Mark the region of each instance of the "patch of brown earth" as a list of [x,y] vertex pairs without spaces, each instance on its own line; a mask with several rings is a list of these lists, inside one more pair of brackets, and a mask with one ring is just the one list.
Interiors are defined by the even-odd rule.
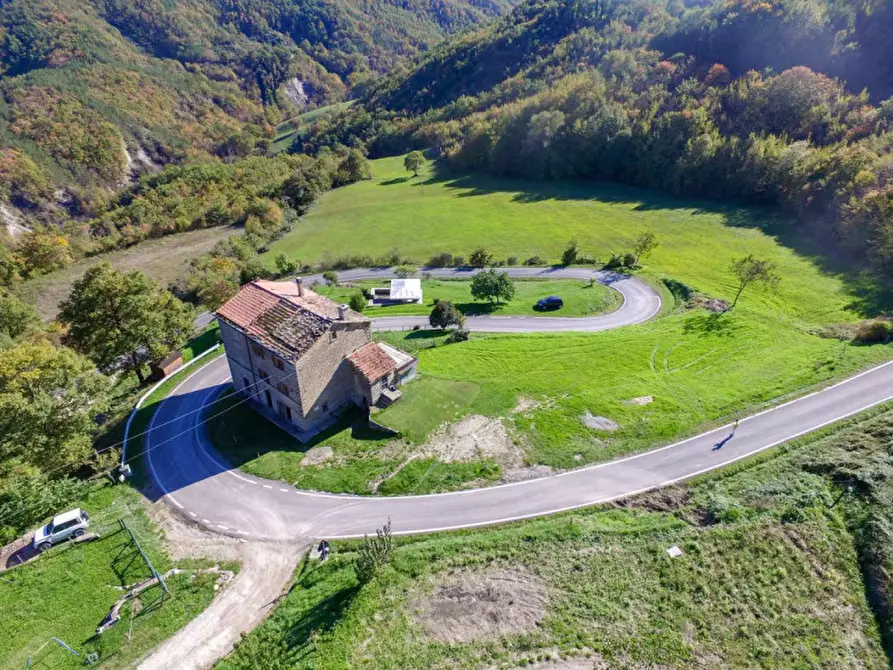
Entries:
[[513,441],[501,419],[494,419],[479,415],[468,415],[459,422],[443,426],[436,430],[420,448],[421,452],[445,462],[467,461],[484,458],[490,458],[503,464],[506,468],[519,467],[523,464],[523,452]]
[[416,617],[430,637],[446,643],[461,643],[532,631],[537,628],[545,615],[549,601],[548,589],[542,579],[525,571],[496,568],[490,568],[483,571],[464,570],[444,577],[432,592],[415,603]]
[[649,404],[653,402],[653,397],[649,395],[629,399],[623,402],[626,404],[633,406],[641,406]]
[[520,396],[516,405],[512,412],[514,414],[523,413],[539,407],[539,403],[532,398],[525,396]]
[[302,467],[318,465],[325,463],[334,456],[334,451],[331,447],[325,446],[320,446],[318,447],[314,447],[307,451],[300,463]]

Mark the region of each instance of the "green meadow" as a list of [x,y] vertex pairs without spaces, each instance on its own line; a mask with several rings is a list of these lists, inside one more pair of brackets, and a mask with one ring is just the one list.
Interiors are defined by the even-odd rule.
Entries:
[[[134,488],[106,484],[99,487],[77,504],[91,515],[91,531],[100,533],[100,538],[77,545],[65,544],[55,547],[34,561],[0,574],[0,626],[4,633],[0,638],[0,668],[83,668],[88,655],[96,655],[96,665],[110,668],[131,667],[151,649],[173,634],[206,608],[215,595],[213,574],[176,574],[167,581],[172,596],[160,602],[161,588],[153,587],[123,606],[119,623],[100,636],[96,634],[96,628],[127,588],[150,577],[151,573],[125,531],[118,525],[117,520],[123,518],[136,535],[141,546],[157,570],[162,573],[175,566],[162,548],[160,532],[144,513],[142,496]],[[209,562],[190,560],[177,563],[177,567],[193,569],[211,566]],[[81,655],[78,659],[50,640],[52,636],[60,639]]]
[[[502,335],[474,334],[469,342],[446,344],[444,335],[429,331],[379,333],[377,337],[420,356],[420,378],[405,387],[402,401],[376,415],[377,420],[402,433],[400,441],[355,436],[344,426],[309,446],[331,446],[335,455],[322,464],[300,466],[307,447],[270,440],[259,446],[249,430],[228,449],[245,469],[313,488],[338,491],[416,493],[482,484],[501,478],[511,459],[482,452],[460,462],[448,462],[418,445],[426,444],[437,427],[473,414],[500,420],[522,465],[568,469],[664,444],[815,389],[893,356],[893,345],[860,346],[834,336],[838,326],[855,323],[886,308],[883,289],[858,276],[831,269],[831,261],[807,253],[808,241],[796,239],[787,221],[777,212],[675,201],[644,191],[601,184],[538,184],[477,178],[446,178],[433,173],[407,179],[400,157],[372,162],[374,179],[327,193],[291,234],[275,244],[269,256],[285,250],[303,262],[351,254],[376,255],[394,249],[419,263],[436,253],[467,254],[481,244],[500,258],[534,256],[557,260],[568,240],[575,237],[587,257],[602,258],[629,248],[639,233],[653,230],[660,244],[640,273],[661,290],[666,305],[660,317],[644,324],[601,333]],[[737,308],[719,315],[671,294],[664,284],[683,285],[703,296],[731,300],[737,286],[729,264],[747,254],[773,261],[782,280],[775,291],[757,285],[746,289]],[[617,430],[598,430],[583,423],[586,416],[604,417],[617,424]],[[349,290],[324,288],[339,298],[349,297]]]
[[[612,311],[620,306],[622,299],[619,293],[601,284],[580,280],[518,280],[514,282],[516,294],[511,301],[499,304],[475,300],[470,293],[470,282],[457,280],[423,280],[422,284],[423,302],[419,304],[373,306],[366,308],[365,315],[371,318],[387,316],[429,315],[436,300],[449,300],[466,316],[479,315],[513,315],[540,316],[544,313],[536,311],[534,306],[539,299],[553,295],[561,297],[565,303],[561,309],[548,312],[548,316],[577,317],[594,315]],[[348,302],[351,296],[365,289],[387,286],[387,282],[377,281],[359,281],[347,286],[319,286],[314,290],[338,302]]]
[[[367,584],[358,583],[354,568],[359,542],[335,542],[328,562],[306,561],[295,575],[295,587],[263,625],[248,635],[218,667],[228,670],[268,667],[314,668],[318,667],[413,668],[449,667],[622,668],[880,668],[889,665],[882,636],[888,636],[889,571],[878,568],[893,548],[889,534],[861,532],[866,518],[888,524],[892,413],[889,405],[855,421],[692,482],[615,505],[502,526],[397,540],[391,561]],[[836,485],[834,467],[843,452],[853,463],[839,466],[859,483],[847,489]],[[675,546],[683,553],[673,558],[666,551]]]

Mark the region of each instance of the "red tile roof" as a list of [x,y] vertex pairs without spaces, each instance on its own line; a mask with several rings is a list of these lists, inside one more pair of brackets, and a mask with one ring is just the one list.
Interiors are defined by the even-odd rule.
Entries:
[[244,286],[239,293],[222,306],[217,312],[217,316],[237,327],[253,339],[286,358],[295,360],[305,353],[332,325],[332,320],[307,309],[290,300],[252,282]]
[[358,349],[347,358],[350,362],[359,373],[369,382],[374,382],[395,369],[395,363],[392,358],[379,347],[377,343],[373,342],[369,342]]
[[257,286],[253,283],[248,283],[236,295],[219,308],[217,314],[236,325],[243,328],[249,328],[257,318],[280,301],[278,296]]

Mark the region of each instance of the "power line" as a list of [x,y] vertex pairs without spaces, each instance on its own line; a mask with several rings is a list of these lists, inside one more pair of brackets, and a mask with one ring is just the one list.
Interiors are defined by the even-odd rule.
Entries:
[[[223,410],[206,418],[187,429],[178,433],[151,447],[147,447],[137,454],[110,468],[96,472],[93,479],[97,479],[112,472],[121,465],[134,461],[147,453],[163,446],[183,436],[193,432],[199,427],[217,418],[247,402],[259,396],[265,389],[260,389],[255,393],[248,395],[238,402]],[[222,402],[226,398],[220,397],[209,403],[205,404],[197,409],[177,416],[170,420],[146,430],[134,437],[146,435],[157,428],[165,426],[196,413],[204,411],[210,406],[218,402]],[[84,463],[83,459],[46,471],[46,474],[65,466]],[[41,505],[37,503],[18,510],[19,515],[22,511],[34,509]],[[274,383],[278,383],[290,374],[286,372],[283,376],[279,377]],[[0,518],[0,522],[9,519],[13,515],[8,515]],[[260,385],[259,381],[246,387]],[[267,383],[272,385],[269,380],[261,380]],[[104,452],[113,447],[114,445],[103,450]]]

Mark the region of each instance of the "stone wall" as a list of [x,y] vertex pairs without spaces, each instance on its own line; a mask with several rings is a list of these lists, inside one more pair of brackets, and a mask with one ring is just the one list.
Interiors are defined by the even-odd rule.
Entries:
[[306,409],[306,419],[309,424],[324,422],[330,414],[347,405],[358,401],[354,382],[356,374],[346,358],[364,344],[371,341],[371,324],[367,322],[341,322],[333,324],[333,331],[316,342],[310,350],[303,355],[297,364],[297,370],[301,403]]

